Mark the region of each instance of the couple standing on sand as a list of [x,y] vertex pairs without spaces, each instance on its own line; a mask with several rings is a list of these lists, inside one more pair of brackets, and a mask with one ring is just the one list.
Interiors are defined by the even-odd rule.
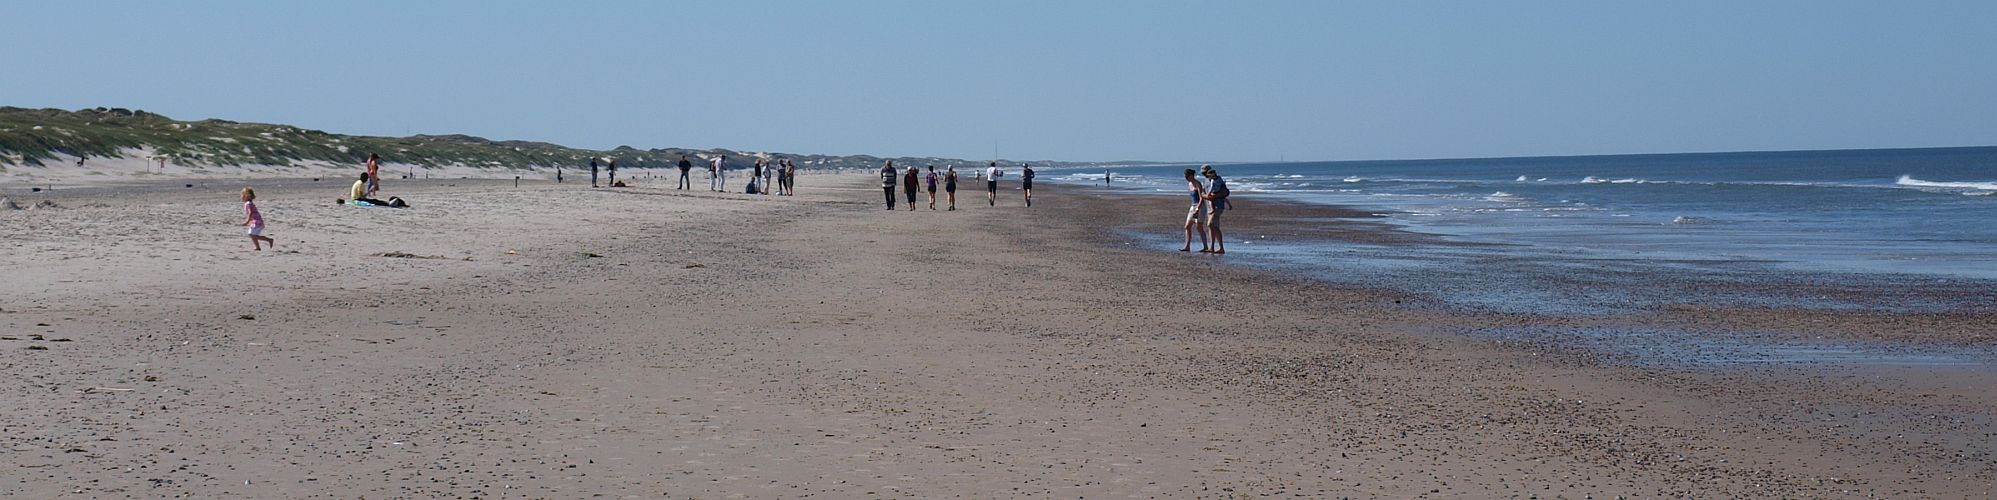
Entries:
[[[1210,165],[1202,165],[1198,173],[1193,169],[1186,169],[1183,174],[1188,184],[1191,203],[1185,222],[1185,244],[1180,251],[1190,251],[1195,228],[1199,228],[1199,236],[1202,244],[1201,253],[1224,254],[1224,242],[1220,224],[1221,215],[1232,206],[1228,199],[1229,191],[1224,180]],[[1200,175],[1208,179],[1204,183],[1199,179]]]
[[[616,178],[617,164],[615,159],[607,159],[607,165],[609,185],[613,187],[621,187],[616,184]],[[592,185],[593,188],[598,187],[599,164],[596,158],[591,158],[589,165]]]

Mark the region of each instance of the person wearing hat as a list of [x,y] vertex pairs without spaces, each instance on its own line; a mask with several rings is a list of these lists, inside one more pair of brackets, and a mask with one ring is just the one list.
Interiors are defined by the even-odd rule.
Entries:
[[1209,165],[1202,165],[1202,175],[1208,179],[1206,191],[1202,196],[1208,202],[1208,212],[1206,218],[1206,230],[1210,235],[1214,254],[1224,254],[1224,243],[1220,223],[1222,214],[1231,207],[1228,199],[1229,191],[1223,178]]

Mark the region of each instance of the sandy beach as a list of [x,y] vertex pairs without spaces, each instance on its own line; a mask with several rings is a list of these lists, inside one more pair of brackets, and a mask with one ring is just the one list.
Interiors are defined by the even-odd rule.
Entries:
[[[883,211],[869,175],[802,175],[796,198],[675,190],[665,175],[622,189],[594,189],[571,183],[485,179],[390,180],[389,191],[414,205],[406,210],[333,206],[351,180],[175,178],[29,192],[27,183],[0,184],[19,210],[1,209],[0,367],[11,383],[0,390],[0,497],[438,498],[1271,497],[1608,498],[1623,497],[1988,497],[1997,491],[1997,375],[1980,353],[1965,362],[1761,363],[1664,367],[1546,339],[1463,334],[1494,329],[1559,330],[1609,323],[1886,344],[1918,352],[1989,353],[1997,315],[1985,310],[1898,313],[1696,308],[1631,316],[1577,317],[1457,311],[1390,288],[1341,286],[1146,246],[1119,235],[1128,230],[1176,235],[1177,201],[1113,195],[1073,186],[1044,186],[1028,210],[1009,189],[996,209],[967,188],[956,211]],[[1266,205],[1236,212],[1239,233],[1351,239],[1385,245],[1434,243],[1339,209]],[[235,190],[253,184],[277,249],[251,252]]]

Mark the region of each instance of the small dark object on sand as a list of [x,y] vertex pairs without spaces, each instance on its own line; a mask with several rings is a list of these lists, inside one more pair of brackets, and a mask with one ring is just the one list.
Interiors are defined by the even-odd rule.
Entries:
[[47,350],[47,347],[39,345],[31,345],[25,348],[28,350]]
[[699,264],[688,264],[682,267],[684,268],[682,269],[704,268],[704,264]]
[[194,185],[190,183],[191,184],[187,184],[183,185],[187,188],[191,188],[195,186]]
[[42,188],[38,187],[32,187],[30,192],[38,192],[42,191]]
[[237,319],[244,320],[256,320],[255,316],[246,314],[244,315],[240,315]]

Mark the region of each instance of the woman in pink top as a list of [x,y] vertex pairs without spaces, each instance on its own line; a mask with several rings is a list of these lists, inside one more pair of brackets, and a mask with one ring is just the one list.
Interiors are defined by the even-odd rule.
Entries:
[[275,244],[274,239],[261,235],[265,227],[265,223],[259,211],[254,202],[255,194],[251,188],[245,186],[241,193],[246,219],[241,225],[248,227],[247,233],[253,244],[253,248],[259,251],[263,249],[260,243],[269,243],[274,250]]

